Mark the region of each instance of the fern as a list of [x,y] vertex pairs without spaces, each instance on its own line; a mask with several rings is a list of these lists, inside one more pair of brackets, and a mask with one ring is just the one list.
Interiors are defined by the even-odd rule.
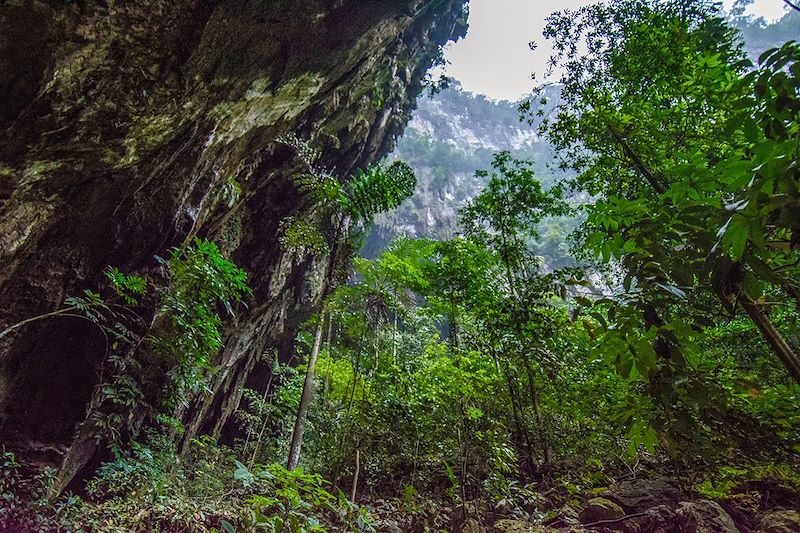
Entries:
[[410,166],[401,161],[395,161],[389,165],[379,164],[371,166],[366,171],[360,171],[355,175],[344,207],[348,210],[354,218],[368,221],[377,214],[396,208],[406,199],[412,195],[416,185],[416,178]]

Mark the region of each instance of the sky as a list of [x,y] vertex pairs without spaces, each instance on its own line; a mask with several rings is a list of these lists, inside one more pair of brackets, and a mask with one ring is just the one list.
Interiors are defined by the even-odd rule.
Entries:
[[[594,2],[587,0],[561,0],[554,2],[539,0],[470,0],[469,30],[466,37],[455,43],[449,43],[444,56],[450,63],[444,71],[448,76],[460,82],[465,90],[485,95],[494,99],[516,100],[529,93],[533,86],[530,75],[534,72],[539,72],[538,79],[542,78],[549,55],[549,47],[541,35],[545,19],[553,10],[574,9]],[[783,16],[785,3],[781,0],[755,0],[745,13],[759,15],[768,20],[775,20]],[[532,52],[527,44],[532,41],[537,42],[537,49]],[[732,6],[734,0],[722,0],[727,9]]]

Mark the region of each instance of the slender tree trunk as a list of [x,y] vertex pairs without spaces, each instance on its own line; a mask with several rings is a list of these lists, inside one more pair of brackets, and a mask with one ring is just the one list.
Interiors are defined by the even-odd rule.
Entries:
[[411,485],[414,486],[416,474],[418,459],[420,440],[418,433],[415,444],[414,459],[412,468]]
[[458,431],[459,445],[459,467],[460,491],[462,503],[462,508],[465,504],[466,500],[467,459],[468,450],[467,427],[466,414],[464,410],[464,403],[462,400],[461,405],[461,426]]
[[360,370],[360,363],[362,351],[363,350],[359,349],[356,356],[356,360],[354,366],[354,371],[352,385],[348,404],[347,413],[349,419],[351,412],[354,400],[354,396],[357,385],[358,378]]
[[314,341],[309,359],[300,402],[292,436],[287,467],[290,470],[295,469],[299,462],[305,423],[310,405],[313,398],[314,390],[315,368],[321,347],[324,316],[324,309],[316,327],[315,332]]
[[[552,460],[552,453],[542,414],[533,371],[527,359],[521,355],[527,373],[528,379],[529,391],[533,408],[542,449],[544,464],[550,464]],[[516,288],[516,284],[510,259],[507,252],[503,256],[503,260],[509,285],[511,296],[516,306],[520,306],[521,304]],[[504,225],[501,229],[501,236],[504,248],[507,251],[507,233]],[[515,245],[520,245],[515,238]],[[517,333],[522,337],[521,333]]]
[[530,460],[531,452],[531,447],[527,431],[524,425],[521,412],[521,405],[516,388],[507,363],[503,365],[510,397],[512,404],[512,409],[515,426],[515,432],[517,445],[520,451],[524,452]]
[[[263,439],[269,419],[268,413],[264,413],[262,424],[257,438],[254,444],[254,448],[249,465],[251,469],[254,464]],[[266,405],[274,375],[274,365],[273,367],[273,372],[271,372],[261,401]],[[248,443],[246,440],[244,447],[245,452],[246,451]],[[248,432],[247,438],[249,442],[250,432]]]
[[[258,432],[258,437],[253,445],[253,454],[250,458],[250,468],[253,468],[253,464],[256,462],[256,458],[258,455],[258,451],[261,447],[261,441],[264,437],[264,434],[267,430],[267,424],[269,421],[269,417],[266,413],[261,424],[261,431]],[[275,376],[274,371],[271,372],[267,381],[267,387],[264,391],[264,402],[266,403],[270,388],[272,388],[272,378]],[[245,451],[247,448],[247,444],[245,444]],[[271,399],[269,403],[272,403]]]
[[660,195],[666,192],[667,187],[663,184],[661,179],[652,172],[649,167],[645,164],[634,150],[630,146],[624,138],[609,124],[608,130],[616,142],[622,149],[624,154],[629,158],[635,169],[648,183],[653,190]]
[[457,305],[452,294],[450,296],[449,339],[451,355],[459,349],[459,337],[457,317]]
[[325,374],[323,389],[323,394],[326,399],[329,395],[330,385],[330,377],[332,364],[331,349],[332,327],[333,322],[331,317],[329,315],[328,320],[328,326],[325,345],[328,355],[328,365]]
[[360,472],[360,450],[356,449],[355,460],[355,468],[351,490],[350,498],[351,502],[355,502],[356,498],[357,489]]
[[800,383],[800,360],[797,355],[778,330],[771,322],[764,312],[760,305],[756,302],[745,292],[741,291],[738,296],[738,300],[742,307],[757,327],[766,341],[782,362],[791,376],[796,382]]
[[509,256],[507,240],[507,236],[504,224],[501,224],[501,236],[503,248],[502,258],[505,268],[508,284],[509,282],[509,290],[514,301],[518,301],[517,291]]
[[[544,424],[537,391],[534,379],[534,374],[528,361],[522,355],[522,359],[527,372],[530,396],[533,407],[543,453],[543,460],[545,464],[549,464],[552,459],[551,451]],[[503,260],[509,285],[511,296],[516,306],[521,305],[517,291],[511,263],[507,253],[504,253]],[[501,227],[501,234],[503,245],[507,246],[507,234],[505,227]]]
[[314,388],[315,368],[322,342],[322,334],[325,318],[325,303],[328,296],[333,290],[335,269],[340,242],[343,233],[349,225],[350,221],[347,215],[342,212],[336,225],[332,245],[324,275],[323,285],[320,296],[321,304],[320,319],[315,329],[314,341],[305,377],[303,389],[291,441],[289,456],[287,463],[288,469],[291,470],[297,467],[299,460],[303,437],[305,423],[310,405],[314,394]]
[[395,311],[394,316],[393,324],[392,341],[392,352],[393,364],[397,365],[397,329],[398,323],[397,318],[397,314]]
[[533,407],[542,448],[544,464],[550,464],[552,461],[552,452],[540,406],[538,391],[535,382],[535,376],[533,370],[528,361],[524,359],[524,363],[528,377],[529,391]]
[[338,450],[332,482],[333,486],[338,486],[338,482],[343,461],[344,449],[344,444],[352,429],[352,418],[351,414],[354,401],[354,397],[360,370],[360,362],[362,353],[362,349],[359,347],[353,367],[353,376],[346,414],[347,422],[340,435]]

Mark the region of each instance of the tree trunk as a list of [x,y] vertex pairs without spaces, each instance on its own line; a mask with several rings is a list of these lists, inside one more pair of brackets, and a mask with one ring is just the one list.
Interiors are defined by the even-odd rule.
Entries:
[[[249,464],[249,469],[253,467],[262,443],[269,419],[268,413],[264,413],[262,424],[257,437],[254,443],[254,449]],[[271,374],[266,385],[262,400],[265,403],[267,403],[274,375]],[[245,453],[247,450],[247,443],[246,441],[243,450]],[[248,431],[248,440],[250,436]],[[272,403],[270,398],[269,404]]]
[[315,368],[321,345],[324,316],[324,311],[316,327],[313,345],[309,358],[300,402],[292,435],[287,467],[290,471],[298,466],[304,431],[305,423],[310,405],[313,398],[315,386]]
[[527,462],[530,463],[532,452],[529,436],[522,417],[521,403],[519,399],[519,395],[512,376],[510,372],[509,366],[506,362],[503,366],[512,405],[512,411],[515,424],[515,429],[514,433],[518,451],[525,454]]
[[800,359],[778,330],[771,322],[764,312],[760,305],[756,302],[743,290],[739,292],[738,300],[742,307],[757,327],[766,341],[784,365],[791,377],[798,383],[800,383]]
[[543,460],[545,464],[552,464],[552,452],[547,431],[545,427],[539,400],[538,390],[536,386],[533,369],[528,361],[524,359],[524,364],[527,374],[530,394],[538,431],[543,454]]
[[332,317],[329,315],[325,346],[328,354],[328,366],[325,373],[323,388],[323,394],[325,398],[328,398],[330,387],[330,380],[331,368],[333,360],[331,356],[331,345],[333,325]]
[[450,295],[449,332],[448,338],[449,340],[449,346],[451,354],[455,353],[460,349],[459,342],[459,338],[457,308],[457,304],[452,294]]
[[352,484],[350,498],[351,502],[355,503],[360,472],[360,450],[356,448],[355,459],[355,469]]

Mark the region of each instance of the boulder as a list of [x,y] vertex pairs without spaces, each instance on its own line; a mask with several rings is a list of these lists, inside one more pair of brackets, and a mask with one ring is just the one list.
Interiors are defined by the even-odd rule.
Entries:
[[566,506],[562,507],[556,516],[544,523],[544,525],[551,529],[571,527],[575,527],[580,524],[578,516],[579,516],[578,510],[567,504]]
[[643,512],[651,508],[663,505],[674,509],[678,502],[686,499],[686,497],[678,486],[666,480],[654,479],[636,479],[624,481],[612,486],[602,496],[618,504],[629,514]]
[[741,533],[734,523],[732,519],[718,503],[708,500],[699,500],[690,502],[680,502],[676,512],[677,520],[680,525],[680,531],[687,533]]
[[636,515],[628,519],[621,523],[623,533],[684,533],[679,527],[677,523],[676,511],[665,505],[660,505],[649,509],[640,515]]
[[758,529],[756,533],[795,533],[800,532],[800,513],[794,510],[777,509],[770,512],[763,516]]
[[581,511],[578,517],[580,524],[587,524],[607,520],[614,520],[625,516],[625,511],[617,504],[605,498],[598,497],[590,499]]

